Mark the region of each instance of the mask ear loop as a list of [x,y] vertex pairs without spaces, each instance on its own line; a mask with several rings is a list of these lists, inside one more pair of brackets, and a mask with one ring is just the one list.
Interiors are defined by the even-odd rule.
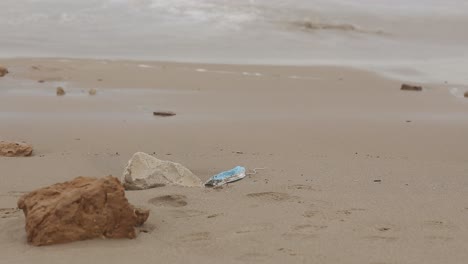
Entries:
[[255,168],[250,171],[254,171],[252,172],[246,173],[247,176],[256,175],[258,173],[257,170],[264,170],[268,168]]

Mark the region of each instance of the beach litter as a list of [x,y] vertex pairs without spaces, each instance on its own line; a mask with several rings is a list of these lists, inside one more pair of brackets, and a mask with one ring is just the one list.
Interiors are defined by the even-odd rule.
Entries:
[[236,167],[230,170],[222,172],[210,178],[205,184],[206,187],[215,187],[240,180],[246,177],[246,170],[244,167],[240,166],[236,166]]
[[236,166],[236,167],[230,170],[222,172],[212,177],[205,183],[205,187],[218,187],[228,183],[238,181],[244,178],[248,175],[255,175],[257,172],[257,170],[261,170],[266,168],[257,168],[253,169],[253,172],[249,173],[247,173],[245,167],[240,166]]

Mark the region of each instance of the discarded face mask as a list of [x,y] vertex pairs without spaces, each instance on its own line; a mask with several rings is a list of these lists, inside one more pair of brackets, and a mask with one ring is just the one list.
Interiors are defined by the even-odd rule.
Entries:
[[238,166],[230,170],[222,172],[210,178],[205,184],[206,187],[215,187],[223,185],[228,183],[237,181],[242,179],[247,176],[246,175],[246,170],[243,166]]

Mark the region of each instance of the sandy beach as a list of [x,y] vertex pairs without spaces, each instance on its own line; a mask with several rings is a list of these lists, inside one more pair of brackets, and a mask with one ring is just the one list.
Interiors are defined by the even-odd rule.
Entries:
[[[402,81],[386,79],[373,73],[351,68],[196,64],[131,61],[52,59],[24,59],[0,59],[11,73],[0,79],[0,140],[27,141],[34,146],[34,156],[23,158],[0,158],[0,263],[7,263],[239,263],[338,263],[374,264],[433,263],[465,263],[468,256],[468,204],[465,198],[468,191],[468,120],[468,98],[462,98],[468,87],[445,84],[424,84],[422,92],[400,91]],[[126,195],[131,203],[150,210],[150,217],[135,240],[108,240],[100,239],[43,247],[33,247],[26,243],[23,213],[15,208],[19,196],[35,189],[81,176],[103,177],[111,174],[120,178],[128,160],[138,151],[183,164],[203,180],[240,164],[248,169],[265,168],[256,174],[220,189],[175,187],[169,186],[141,191],[127,191]],[[176,116],[166,118],[153,116],[153,111],[174,111]],[[55,94],[58,85],[67,93],[60,97]],[[95,88],[98,94],[90,96],[87,90]]]

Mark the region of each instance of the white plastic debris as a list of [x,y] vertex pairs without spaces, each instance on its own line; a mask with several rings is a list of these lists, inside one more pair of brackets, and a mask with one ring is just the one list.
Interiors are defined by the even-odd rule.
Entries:
[[205,184],[205,186],[210,187],[214,187],[223,185],[232,182],[240,180],[246,177],[246,170],[243,166],[238,166],[230,170],[222,172],[210,178]]

